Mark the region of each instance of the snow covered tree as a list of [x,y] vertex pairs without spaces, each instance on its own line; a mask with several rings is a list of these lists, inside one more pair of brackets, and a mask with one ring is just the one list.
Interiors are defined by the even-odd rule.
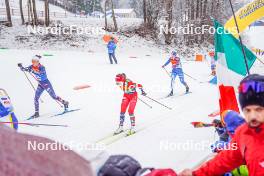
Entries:
[[49,26],[50,22],[49,6],[49,0],[45,0],[45,25],[48,26]]
[[37,27],[38,23],[38,19],[36,7],[36,1],[35,0],[31,0],[32,2],[33,18],[33,22],[35,26],[36,25]]
[[146,2],[146,0],[129,0],[129,7],[135,9],[133,10],[137,13],[135,14],[139,17],[143,17],[146,21],[146,15],[144,15],[144,12],[146,12],[145,6]]
[[113,0],[110,0],[111,4],[112,16],[114,24],[114,31],[117,32],[118,30],[118,28],[115,14],[114,9],[114,7]]
[[5,0],[6,10],[8,25],[10,27],[12,27],[12,21],[10,9],[9,0]]
[[25,23],[24,15],[23,10],[23,0],[19,0],[20,16],[21,16],[22,25],[26,24]]

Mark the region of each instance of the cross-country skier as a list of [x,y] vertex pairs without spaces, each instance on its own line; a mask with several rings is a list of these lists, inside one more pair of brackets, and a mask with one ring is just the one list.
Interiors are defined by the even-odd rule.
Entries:
[[39,98],[45,89],[54,100],[58,101],[63,104],[65,112],[66,111],[67,111],[69,103],[69,102],[64,100],[58,96],[56,95],[51,83],[50,82],[47,77],[46,71],[44,66],[40,64],[40,62],[41,56],[37,55],[35,55],[32,59],[32,65],[31,65],[27,67],[23,67],[21,63],[18,64],[18,65],[22,71],[26,71],[32,73],[38,82],[38,86],[35,93],[34,103],[35,105],[35,112],[33,116],[30,117],[34,118],[38,118],[39,116]]
[[170,58],[168,60],[162,67],[163,68],[169,64],[170,63],[172,64],[171,81],[171,91],[169,95],[169,96],[173,96],[174,90],[174,86],[175,80],[177,76],[178,75],[181,82],[186,88],[186,93],[190,92],[189,91],[189,87],[185,81],[184,78],[184,74],[183,72],[180,58],[178,57],[176,52],[174,51],[172,51]]
[[210,52],[209,52],[211,67],[211,75],[214,76],[216,75],[216,62],[214,58],[214,54],[215,55],[213,51],[212,51]]
[[137,102],[138,97],[137,88],[141,90],[141,94],[144,96],[147,95],[144,91],[142,86],[143,85],[132,82],[130,79],[129,80],[123,72],[122,74],[118,74],[115,79],[116,83],[121,89],[124,93],[121,106],[120,118],[120,122],[119,127],[115,132],[115,134],[118,134],[123,132],[123,126],[125,118],[125,114],[128,107],[128,111],[130,118],[131,124],[131,128],[128,133],[128,135],[134,134],[135,132],[135,117],[134,112]]
[[8,95],[5,90],[4,90],[0,88],[0,118],[3,119],[10,120],[11,127],[17,130],[18,128],[18,121],[14,112],[12,111],[14,110],[10,99]]
[[116,45],[114,37],[111,37],[111,39],[108,43],[107,46],[108,52],[110,63],[111,64],[113,64],[113,59],[114,61],[117,65],[117,60],[115,55]]

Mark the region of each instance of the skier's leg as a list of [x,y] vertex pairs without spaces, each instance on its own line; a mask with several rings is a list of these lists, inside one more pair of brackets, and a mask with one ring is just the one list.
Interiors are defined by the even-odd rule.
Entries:
[[35,115],[36,117],[39,116],[39,99],[44,90],[41,85],[38,85],[37,89],[36,89],[34,101],[35,109]]
[[112,58],[112,54],[110,52],[109,55],[110,64],[113,64]]
[[133,96],[133,97],[130,102],[129,105],[128,113],[129,113],[131,123],[131,127],[134,128],[135,126],[135,117],[134,112],[137,102],[137,94],[136,94],[134,95]]
[[123,127],[125,119],[125,113],[127,109],[129,103],[129,99],[125,94],[124,96],[121,104],[121,108],[120,117],[119,125],[118,129],[114,132],[115,135],[123,132]]
[[177,75],[176,73],[172,72],[171,75],[171,91],[169,95],[170,96],[172,96],[174,92],[174,89],[175,79]]
[[112,55],[115,62],[117,65],[117,60],[114,52]]
[[49,94],[53,99],[57,100],[64,105],[65,111],[68,107],[68,105],[69,103],[61,98],[62,97],[57,96],[53,88],[53,87],[49,81],[47,81],[43,86]]
[[124,96],[122,100],[121,108],[120,117],[120,126],[124,126],[123,125],[125,118],[125,113],[126,111],[130,101],[128,97],[126,96]]
[[10,122],[12,122],[12,126],[16,131],[18,128],[18,121],[13,111],[10,115]]
[[189,87],[185,81],[184,79],[184,75],[182,70],[180,70],[178,74],[179,76],[180,81],[186,88],[186,93],[190,92],[189,91]]

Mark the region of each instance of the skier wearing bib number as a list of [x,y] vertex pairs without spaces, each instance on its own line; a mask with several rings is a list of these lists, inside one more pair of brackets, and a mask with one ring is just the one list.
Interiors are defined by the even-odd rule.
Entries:
[[129,79],[128,79],[124,73],[120,74],[118,74],[115,79],[116,83],[121,89],[124,93],[121,106],[120,119],[119,127],[115,132],[115,134],[118,134],[123,132],[123,126],[125,119],[125,114],[128,108],[128,112],[130,117],[131,124],[131,128],[128,133],[128,135],[134,134],[135,132],[135,117],[134,112],[137,102],[138,97],[137,88],[141,90],[141,94],[144,96],[146,95],[141,84],[138,84],[133,82]]
[[30,117],[34,118],[38,118],[39,116],[39,99],[43,92],[46,90],[52,98],[59,102],[63,104],[65,112],[66,111],[67,111],[69,104],[69,102],[64,100],[60,97],[56,95],[51,83],[50,82],[47,77],[46,71],[44,66],[40,64],[40,62],[41,56],[37,55],[35,55],[32,59],[32,65],[31,65],[27,67],[23,67],[21,63],[18,64],[18,66],[22,71],[26,71],[32,73],[38,82],[38,86],[35,93],[34,103],[35,107],[35,112],[33,116]]
[[172,64],[171,81],[171,91],[169,95],[167,96],[173,96],[174,90],[174,86],[176,77],[179,76],[180,81],[186,88],[186,93],[189,93],[189,87],[185,81],[184,78],[184,73],[183,73],[181,61],[179,57],[178,57],[176,52],[174,51],[172,51],[171,55],[167,62],[161,67],[164,68],[169,64],[171,63]]
[[6,119],[2,121],[4,121],[9,120],[12,128],[14,128],[16,131],[18,128],[18,121],[14,112],[13,111],[13,107],[10,99],[8,95],[5,90],[0,88],[0,119]]

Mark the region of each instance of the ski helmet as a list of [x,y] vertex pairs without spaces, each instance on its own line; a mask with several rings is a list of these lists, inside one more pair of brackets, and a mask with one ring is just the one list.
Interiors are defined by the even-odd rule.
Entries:
[[120,73],[122,74],[117,74],[115,80],[117,82],[124,82],[126,80],[126,76],[125,73]]

